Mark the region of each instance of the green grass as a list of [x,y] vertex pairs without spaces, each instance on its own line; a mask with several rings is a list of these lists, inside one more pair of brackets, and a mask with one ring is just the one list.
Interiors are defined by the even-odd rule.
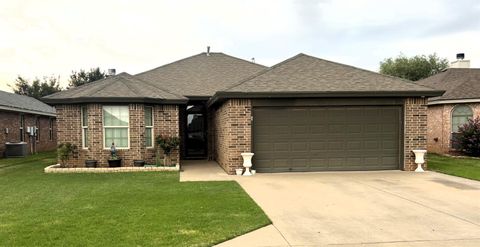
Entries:
[[237,183],[232,181],[218,182],[179,182],[179,172],[126,173],[104,174],[44,174],[43,168],[55,162],[55,153],[50,152],[17,159],[0,159],[0,246],[209,246],[248,232],[270,223],[269,219]]
[[436,154],[428,154],[428,169],[431,170],[451,175],[467,178],[475,180],[480,180],[480,159],[464,158],[454,158],[445,156],[441,156]]

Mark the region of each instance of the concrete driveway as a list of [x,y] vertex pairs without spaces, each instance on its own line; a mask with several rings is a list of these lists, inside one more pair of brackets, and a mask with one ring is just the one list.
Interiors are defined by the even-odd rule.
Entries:
[[260,206],[273,221],[274,225],[221,244],[221,246],[312,246],[335,245],[355,246],[359,245],[378,246],[480,246],[480,182],[455,177],[432,172],[420,173],[393,171],[382,172],[299,173],[267,174],[258,174],[252,177],[236,177],[238,181],[247,192]]

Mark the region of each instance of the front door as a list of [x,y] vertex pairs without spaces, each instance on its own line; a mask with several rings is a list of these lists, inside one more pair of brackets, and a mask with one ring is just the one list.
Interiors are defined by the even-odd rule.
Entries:
[[203,104],[199,104],[195,105],[188,105],[186,112],[186,132],[185,130],[186,138],[186,146],[185,144],[186,154],[185,152],[187,158],[205,158],[207,155],[206,125],[205,105]]

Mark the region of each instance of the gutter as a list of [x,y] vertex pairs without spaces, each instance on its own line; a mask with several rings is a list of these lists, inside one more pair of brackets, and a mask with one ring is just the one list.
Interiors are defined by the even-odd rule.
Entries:
[[164,99],[141,97],[136,97],[134,98],[130,97],[124,98],[126,97],[107,97],[109,98],[101,97],[82,97],[78,98],[64,99],[60,99],[42,98],[41,100],[46,103],[51,105],[68,104],[72,104],[95,103],[147,103],[156,104],[175,105],[179,105],[187,104],[188,99]]
[[446,104],[450,104],[467,103],[479,103],[480,101],[480,99],[454,99],[450,100],[439,100],[430,102],[429,101],[427,105],[433,105]]
[[221,91],[216,93],[207,103],[208,107],[224,101],[230,98],[246,99],[248,98],[252,99],[257,98],[343,98],[350,97],[348,98],[369,97],[430,97],[441,96],[446,91],[436,90],[430,90],[426,91],[355,91],[357,92],[347,91],[329,92],[323,91],[313,92],[229,92]]
[[50,113],[38,111],[30,110],[19,108],[12,107],[0,106],[0,110],[2,110],[18,112],[32,114],[47,116],[56,117],[56,113]]

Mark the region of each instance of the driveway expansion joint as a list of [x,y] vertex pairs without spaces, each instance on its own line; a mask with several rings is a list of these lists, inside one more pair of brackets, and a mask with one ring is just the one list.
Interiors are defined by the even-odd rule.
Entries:
[[479,227],[480,227],[480,224],[473,222],[469,220],[438,209],[432,207],[416,201],[400,195],[394,193],[363,182],[356,180],[357,183],[367,186],[374,189],[382,192],[396,197],[407,201],[418,205],[431,210],[457,219]]

